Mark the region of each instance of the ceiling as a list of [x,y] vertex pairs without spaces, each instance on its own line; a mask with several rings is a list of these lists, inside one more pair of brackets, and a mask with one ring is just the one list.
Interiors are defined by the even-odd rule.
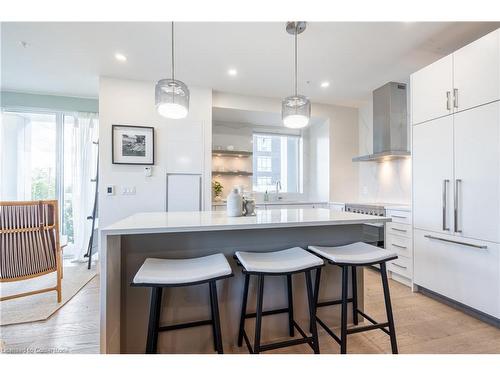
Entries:
[[[278,127],[283,127],[282,116],[280,112],[270,112],[247,110],[228,108],[214,107],[212,110],[212,116],[213,120],[219,123],[230,124],[237,127],[253,126]],[[311,125],[319,124],[324,122],[328,119],[312,116],[309,123]]]
[[[170,24],[137,22],[34,23],[2,23],[1,38],[1,73],[3,90],[44,93],[97,98],[99,76],[155,81],[170,76]],[[356,106],[368,99],[371,91],[389,81],[408,81],[409,74],[498,27],[500,23],[460,22],[447,23],[391,22],[312,22],[299,37],[299,92],[310,97],[313,102]],[[284,22],[232,23],[185,22],[176,24],[176,77],[193,86],[210,87],[214,90],[255,96],[280,97],[291,95],[293,88],[293,38],[285,32]],[[117,51],[127,56],[127,61],[121,64],[113,57]],[[230,67],[238,70],[237,76],[231,77],[226,73]],[[330,81],[329,88],[320,88],[321,81]]]

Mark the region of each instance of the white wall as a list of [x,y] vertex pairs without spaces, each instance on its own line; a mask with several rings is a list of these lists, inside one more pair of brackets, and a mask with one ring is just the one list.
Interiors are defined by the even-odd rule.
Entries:
[[[359,162],[359,202],[377,202],[398,203],[411,204],[411,158],[380,162]],[[372,100],[359,108],[359,155],[364,155],[372,153],[373,149],[373,107]]]
[[[358,199],[358,165],[350,160],[358,154],[358,112],[356,108],[312,103],[312,117],[327,119],[326,126],[329,132],[329,170],[324,173],[328,175],[329,183],[320,182],[319,189],[327,189],[322,187],[327,185],[329,200],[340,201],[352,201]],[[213,99],[214,107],[239,109],[279,113],[281,109],[281,99],[271,98],[255,97],[224,93],[214,92]],[[319,156],[324,158],[325,154]]]
[[330,183],[330,172],[329,168],[330,160],[330,153],[329,124],[327,121],[317,124],[308,128],[304,135],[304,189],[310,201],[329,201]]
[[[99,162],[99,203],[100,229],[131,214],[142,211],[164,211],[166,206],[166,172],[203,173],[203,194],[204,208],[209,210],[211,189],[211,153],[212,93],[210,89],[190,87],[190,109],[187,118],[180,120],[165,119],[157,114],[154,103],[154,82],[125,80],[101,77],[99,93],[100,131]],[[111,128],[112,124],[123,125],[154,126],[155,130],[155,163],[152,177],[144,177],[144,166],[126,165],[113,165],[111,151]],[[136,195],[122,195],[123,186],[136,188]],[[116,192],[114,196],[106,196],[106,185],[115,185]]]

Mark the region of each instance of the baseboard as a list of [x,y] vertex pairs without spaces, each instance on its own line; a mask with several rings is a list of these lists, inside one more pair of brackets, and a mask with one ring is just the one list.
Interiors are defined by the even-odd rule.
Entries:
[[389,275],[391,279],[402,284],[411,288],[412,286],[412,280],[405,277],[390,271],[389,270]]
[[445,304],[449,306],[457,309],[463,312],[484,322],[494,326],[500,329],[500,319],[475,309],[471,307],[451,299],[418,285],[418,292]]

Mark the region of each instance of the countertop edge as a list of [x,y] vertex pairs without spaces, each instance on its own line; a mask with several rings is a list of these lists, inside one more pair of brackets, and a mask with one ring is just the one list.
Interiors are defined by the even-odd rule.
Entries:
[[137,228],[127,229],[102,229],[98,232],[102,235],[119,235],[142,234],[173,233],[215,231],[238,230],[266,229],[294,227],[328,226],[360,224],[379,223],[384,223],[392,221],[392,219],[388,217],[375,217],[372,219],[341,220],[328,220],[305,222],[271,223],[266,224],[222,225],[200,226],[170,227]]

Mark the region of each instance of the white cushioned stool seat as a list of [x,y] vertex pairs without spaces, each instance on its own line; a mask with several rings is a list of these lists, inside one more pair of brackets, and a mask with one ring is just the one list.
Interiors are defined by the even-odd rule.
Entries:
[[324,264],[323,260],[301,248],[297,247],[273,252],[243,252],[237,251],[235,254],[239,261],[246,270],[250,272],[265,273],[283,273],[299,271],[323,265]]
[[197,258],[185,259],[169,259],[147,258],[142,265],[136,274],[133,280],[134,284],[162,284],[166,285],[173,284],[183,284],[199,282],[225,276],[232,274],[232,270],[224,255],[220,253],[216,254]]
[[344,264],[373,264],[397,257],[397,253],[393,252],[368,244],[361,242],[358,242],[346,245],[334,247],[314,246],[309,246],[308,249],[321,256],[335,263]]

